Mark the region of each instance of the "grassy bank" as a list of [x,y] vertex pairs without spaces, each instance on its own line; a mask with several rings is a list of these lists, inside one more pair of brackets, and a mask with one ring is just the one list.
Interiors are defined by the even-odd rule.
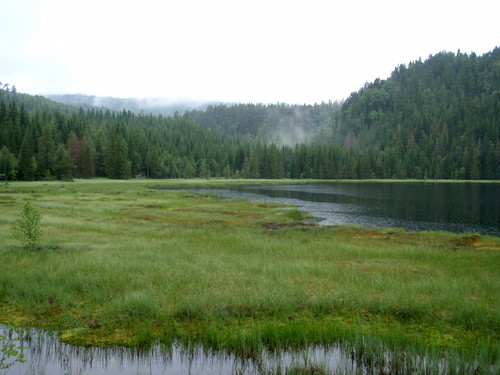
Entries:
[[[499,357],[500,240],[496,238],[433,232],[411,233],[400,231],[342,227],[328,228],[304,225],[282,209],[266,204],[223,200],[213,196],[155,189],[159,185],[184,185],[187,181],[125,181],[91,180],[71,182],[19,182],[0,187],[0,235],[2,239],[0,273],[0,321],[22,325],[45,327],[58,330],[66,342],[90,345],[144,345],[156,338],[203,343],[212,347],[250,353],[264,345],[269,347],[344,342],[357,353],[368,348],[382,354],[385,349],[415,351],[458,360],[486,371]],[[28,198],[42,212],[44,234],[38,251],[27,251],[10,235],[10,227]]]

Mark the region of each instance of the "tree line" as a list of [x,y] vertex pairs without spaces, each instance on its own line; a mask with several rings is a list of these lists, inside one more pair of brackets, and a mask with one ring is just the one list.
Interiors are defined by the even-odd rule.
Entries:
[[[0,91],[0,176],[6,180],[40,180],[100,177],[119,178],[141,177],[152,178],[232,177],[259,178],[313,178],[324,179],[347,178],[437,178],[460,179],[500,179],[499,113],[500,109],[500,51],[496,48],[483,56],[443,53],[396,68],[387,80],[378,79],[354,93],[343,103],[324,103],[312,106],[268,105],[241,104],[209,106],[206,111],[192,111],[169,117],[93,108],[80,109],[53,102],[42,97],[21,94],[4,86]],[[298,131],[296,139],[278,141],[286,129]]]
[[266,143],[247,136],[229,135],[220,130],[212,129],[183,118],[146,115],[137,115],[127,111],[117,112],[89,109],[70,114],[58,112],[29,112],[13,99],[8,105],[0,101],[0,173],[4,180],[41,180],[104,177],[123,179],[132,177],[161,178],[225,177],[266,178],[357,178],[357,155],[351,150],[335,146],[301,144],[294,147]]

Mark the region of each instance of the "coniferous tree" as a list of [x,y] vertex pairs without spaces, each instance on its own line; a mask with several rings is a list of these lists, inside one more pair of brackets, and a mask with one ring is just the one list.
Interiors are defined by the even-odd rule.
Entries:
[[38,172],[38,176],[45,179],[51,179],[51,177],[55,171],[55,162],[54,157],[56,149],[56,144],[54,138],[54,128],[52,122],[48,122],[43,125],[40,137],[38,139],[37,166]]
[[0,152],[0,179],[6,180],[15,180],[17,173],[17,160],[14,155],[10,152],[6,146],[3,146]]
[[36,159],[34,154],[34,150],[32,134],[28,129],[25,133],[20,149],[18,160],[19,162],[19,167],[18,178],[21,180],[25,180],[30,181],[35,179],[36,175],[35,175],[37,167]]
[[89,135],[85,135],[83,141],[83,146],[81,155],[80,166],[81,173],[83,178],[91,178],[95,176],[95,161],[94,163],[95,155],[95,147],[93,141]]
[[54,173],[56,178],[62,180],[71,180],[73,176],[73,171],[75,168],[75,164],[74,160],[66,148],[63,144],[59,144],[55,152],[54,156],[54,160],[55,168]]
[[127,145],[125,140],[119,132],[118,125],[114,125],[109,134],[105,153],[105,166],[106,176],[110,178],[121,179],[126,179],[131,177],[131,163],[128,159],[127,149]]

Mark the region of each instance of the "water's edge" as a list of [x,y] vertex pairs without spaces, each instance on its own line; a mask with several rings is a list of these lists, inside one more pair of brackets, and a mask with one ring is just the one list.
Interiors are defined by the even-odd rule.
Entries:
[[274,374],[285,373],[291,368],[320,368],[328,373],[356,374],[356,365],[348,353],[344,352],[337,346],[313,346],[300,350],[269,351],[264,349],[258,356],[244,358],[228,352],[217,352],[199,345],[185,347],[178,343],[167,345],[156,342],[146,349],[134,349],[122,347],[103,348],[74,346],[61,342],[56,333],[33,329],[10,329],[0,324],[0,334],[8,338],[9,342],[19,347],[26,363],[14,363],[8,370],[9,375],[77,374],[84,375],[119,374],[127,375],[148,374],[189,374],[193,375],[226,374]]
[[500,185],[491,184],[415,183],[365,183],[316,183],[285,185],[246,185],[169,187],[168,189],[181,190],[197,193],[218,195],[223,198],[231,199],[269,202],[296,206],[300,210],[311,214],[319,225],[357,225],[382,228],[403,229],[411,231],[425,231],[429,230],[462,233],[473,233],[500,236],[500,199]]

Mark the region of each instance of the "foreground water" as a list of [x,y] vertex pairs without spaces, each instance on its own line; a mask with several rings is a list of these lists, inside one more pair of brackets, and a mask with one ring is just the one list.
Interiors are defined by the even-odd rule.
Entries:
[[[68,345],[61,342],[56,334],[32,329],[20,332],[10,331],[0,325],[0,333],[11,338],[11,342],[18,346],[22,346],[21,352],[24,356],[25,363],[14,363],[8,370],[8,375],[64,375],[69,374],[88,375],[121,374],[126,375],[153,374],[188,374],[192,375],[217,374],[281,374],[293,367],[317,367],[332,373],[352,374],[356,373],[357,366],[349,354],[338,347],[312,347],[299,351],[285,351],[277,352],[264,351],[256,358],[242,358],[230,353],[215,352],[198,346],[187,348],[176,344],[167,346],[155,342],[150,348],[140,350],[121,347],[110,348],[82,347]],[[5,363],[13,361],[13,357]]]
[[7,343],[13,345],[23,357],[24,362],[15,362],[16,356],[4,356],[5,341],[0,342],[0,374],[19,375],[104,375],[109,374],[132,375],[210,375],[214,374],[223,375],[235,374],[240,375],[318,374],[366,375],[385,374],[431,374],[442,375],[451,373],[456,374],[495,374],[498,369],[495,364],[481,365],[475,361],[459,361],[452,359],[399,351],[395,353],[378,346],[374,351],[365,346],[343,347],[339,345],[323,346],[311,346],[298,350],[285,350],[271,351],[264,349],[257,353],[243,357],[229,352],[212,351],[199,345],[192,345],[188,348],[178,344],[165,345],[157,342],[147,348],[135,349],[121,347],[105,348],[72,346],[61,342],[57,334],[35,329],[10,329],[0,324],[0,334],[7,338]]
[[201,187],[189,190],[194,192],[211,193],[230,198],[255,200],[287,204],[291,204],[313,215],[321,225],[339,225],[348,224],[388,228],[401,228],[412,231],[431,230],[445,231],[461,233],[468,232],[500,236],[500,183],[490,183],[384,182],[338,182],[328,183],[277,185],[236,185],[220,187]]
[[[361,347],[357,349],[338,346],[311,346],[298,350],[262,351],[250,356],[243,357],[227,352],[216,352],[198,345],[187,348],[179,344],[165,345],[155,342],[149,348],[131,349],[122,347],[106,348],[72,346],[61,342],[56,334],[36,329],[10,330],[0,324],[0,334],[8,338],[8,343],[13,345],[23,357],[24,362],[15,362],[16,356],[4,356],[5,341],[0,343],[0,373],[12,375],[102,375],[109,374],[132,375],[184,375],[225,375],[236,374],[240,375],[309,374],[364,374],[368,375],[383,374],[447,374],[451,372],[458,374],[470,374],[479,368],[477,363],[463,363],[441,359],[432,360],[425,355],[410,354],[402,352],[395,353],[385,350],[373,352]],[[496,366],[489,365],[478,373],[496,373]]]

